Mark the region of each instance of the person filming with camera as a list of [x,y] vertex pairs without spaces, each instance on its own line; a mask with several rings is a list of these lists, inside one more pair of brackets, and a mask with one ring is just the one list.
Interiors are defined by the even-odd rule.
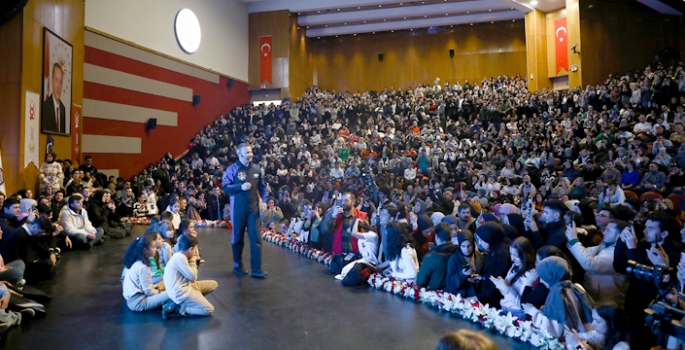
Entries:
[[[621,233],[614,252],[614,270],[619,273],[625,273],[630,261],[647,266],[655,266],[676,267],[682,247],[680,243],[671,239],[667,239],[669,235],[669,229],[674,225],[673,218],[661,211],[653,211],[648,214],[644,230],[644,238],[638,241],[634,227],[630,223]],[[659,290],[653,282],[640,280],[634,274],[630,274],[630,284],[626,294],[625,310],[632,333],[644,335],[633,339],[633,349],[647,349],[656,343],[656,339],[649,329],[645,324],[645,309],[649,306],[650,302],[659,296]]]

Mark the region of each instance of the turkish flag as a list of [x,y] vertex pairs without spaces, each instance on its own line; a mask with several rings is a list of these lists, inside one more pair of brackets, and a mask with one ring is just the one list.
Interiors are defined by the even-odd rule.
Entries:
[[264,84],[266,80],[271,84],[273,84],[272,75],[272,36],[261,36],[260,39],[260,84]]
[[562,68],[569,72],[568,54],[567,31],[566,25],[567,21],[566,17],[561,19],[555,20],[555,49],[556,67],[555,71],[558,76]]

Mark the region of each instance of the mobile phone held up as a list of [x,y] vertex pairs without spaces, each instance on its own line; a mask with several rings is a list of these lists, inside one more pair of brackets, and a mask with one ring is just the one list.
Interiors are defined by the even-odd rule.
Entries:
[[341,207],[342,205],[342,194],[338,193],[335,203],[335,206]]

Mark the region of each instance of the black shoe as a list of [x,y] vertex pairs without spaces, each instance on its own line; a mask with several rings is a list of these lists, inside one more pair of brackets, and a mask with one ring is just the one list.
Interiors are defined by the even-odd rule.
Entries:
[[11,326],[9,323],[0,323],[0,334],[4,334]]
[[35,316],[35,312],[34,310],[30,308],[28,308],[21,310],[20,313],[22,316],[22,321],[29,319]]
[[177,304],[170,300],[169,300],[163,304],[162,316],[165,320],[179,314],[180,309],[180,305]]
[[264,278],[266,277],[267,273],[267,272],[263,270],[258,270],[260,271],[253,271],[250,275],[250,277],[263,279]]
[[248,274],[246,270],[242,268],[234,268],[233,271],[233,273],[239,276],[243,276]]

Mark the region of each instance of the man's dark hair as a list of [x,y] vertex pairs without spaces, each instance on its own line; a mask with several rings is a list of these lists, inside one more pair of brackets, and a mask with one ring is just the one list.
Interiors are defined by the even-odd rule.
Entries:
[[39,214],[49,214],[52,212],[51,207],[43,203],[39,203],[37,206],[37,211],[38,209]]
[[183,234],[181,234],[178,238],[179,251],[185,251],[198,245],[198,240],[195,236]]
[[92,156],[89,155],[85,157],[85,160],[91,159],[92,161]]
[[51,221],[47,219],[43,218],[36,218],[34,221],[29,224],[30,226],[34,225],[39,228],[45,231],[51,231],[53,228]]
[[609,207],[603,207],[600,211],[605,211],[608,213],[609,213],[611,219],[614,219],[619,217],[618,211],[613,208]]
[[617,219],[615,219],[610,222],[615,224],[619,233],[623,231],[628,225],[629,224],[625,221]]
[[383,210],[387,210],[391,218],[395,219],[397,216],[399,209],[398,204],[394,202],[390,202],[390,203],[385,204],[382,209]]
[[385,186],[380,186],[378,190],[379,193],[383,193],[384,194],[386,198],[390,198],[391,193],[391,189],[389,187]]
[[20,201],[15,197],[10,197],[6,199],[5,200],[3,206],[3,207],[5,210],[10,209],[13,205],[18,204],[20,204]]
[[442,222],[437,224],[434,228],[435,236],[439,238],[442,242],[447,243],[451,242],[452,232],[452,230],[449,224],[445,222]]
[[673,218],[665,212],[660,210],[658,211],[652,211],[647,215],[646,219],[651,221],[658,222],[660,231],[668,231],[670,232],[673,227]]
[[462,211],[463,210],[468,210],[470,213],[471,208],[467,205],[465,204],[461,204],[458,206],[458,210],[457,213]]

